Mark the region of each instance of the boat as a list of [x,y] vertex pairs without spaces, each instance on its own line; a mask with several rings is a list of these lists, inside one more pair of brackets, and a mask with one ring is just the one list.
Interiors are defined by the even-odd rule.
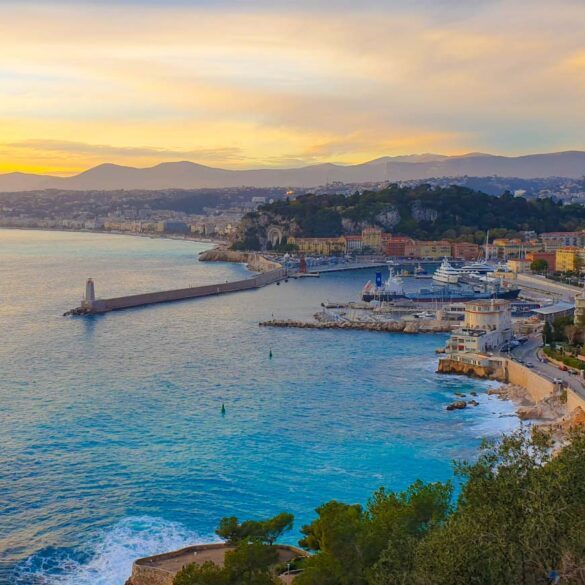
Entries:
[[470,262],[472,263],[467,263],[458,269],[461,275],[476,274],[480,275],[484,275],[495,272],[495,267],[487,262]]
[[431,275],[422,267],[420,263],[419,263],[415,269],[414,272],[414,277],[418,279],[423,279],[432,278],[432,275]]
[[517,298],[521,289],[504,287],[500,283],[486,284],[480,287],[446,286],[439,286],[428,288],[423,288],[417,291],[405,292],[402,279],[394,274],[393,270],[390,270],[388,279],[383,283],[379,280],[379,286],[374,285],[371,281],[367,282],[362,291],[361,299],[366,302],[382,302],[405,301],[417,303],[432,303],[436,302],[445,303],[464,302],[483,299],[502,299],[513,300]]
[[458,284],[461,274],[460,270],[452,266],[449,262],[447,258],[444,258],[441,264],[438,269],[433,273],[432,279],[437,282],[445,284]]

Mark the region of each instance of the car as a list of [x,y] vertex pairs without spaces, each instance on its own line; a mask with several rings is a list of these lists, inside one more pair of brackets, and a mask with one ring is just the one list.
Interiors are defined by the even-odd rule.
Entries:
[[567,366],[563,365],[560,365],[558,366],[561,371],[567,372],[568,370]]
[[535,367],[533,363],[529,362],[528,361],[525,365],[526,367],[531,369]]

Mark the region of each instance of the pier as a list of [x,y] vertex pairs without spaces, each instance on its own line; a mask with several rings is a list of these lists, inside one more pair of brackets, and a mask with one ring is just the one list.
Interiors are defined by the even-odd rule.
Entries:
[[87,280],[85,294],[80,306],[65,313],[64,316],[87,315],[92,315],[156,304],[178,301],[250,290],[264,287],[271,284],[280,282],[288,277],[286,269],[278,268],[243,280],[163,291],[103,299],[95,298],[94,282],[91,278]]
[[330,266],[330,265],[321,267],[319,266],[308,267],[307,272],[312,274],[317,273],[321,274],[335,272],[381,268],[387,268],[389,265],[385,262],[379,262],[375,263],[370,262],[366,263],[347,263]]

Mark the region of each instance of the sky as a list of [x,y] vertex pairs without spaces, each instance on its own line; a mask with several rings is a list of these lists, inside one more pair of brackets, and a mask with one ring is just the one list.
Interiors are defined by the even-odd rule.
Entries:
[[419,153],[460,154],[479,151],[511,155],[585,149],[585,0],[287,0],[122,0],[18,1],[0,0],[0,172],[18,171],[70,175],[104,162],[143,167],[170,161],[185,160],[227,168],[292,167],[325,162],[352,164],[380,157]]

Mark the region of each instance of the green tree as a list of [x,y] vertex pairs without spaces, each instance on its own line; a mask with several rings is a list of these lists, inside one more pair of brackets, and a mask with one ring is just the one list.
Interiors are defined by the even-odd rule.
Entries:
[[466,585],[470,583],[485,585],[499,585],[505,583],[524,585],[536,585],[546,582],[546,577],[553,568],[565,575],[564,583],[582,583],[585,553],[585,443],[582,433],[574,436],[572,444],[554,458],[550,436],[538,431],[529,436],[523,429],[503,439],[499,444],[485,444],[476,463],[459,464],[456,471],[465,482],[455,511],[444,525],[431,532],[416,551],[416,569],[408,582],[438,585]]
[[188,565],[179,571],[174,578],[173,585],[230,585],[231,582],[228,573],[222,568],[210,561],[208,561],[203,564],[199,564],[195,563]]
[[290,530],[293,526],[294,518],[293,514],[281,513],[271,518],[263,521],[258,521],[248,520],[240,523],[236,517],[226,517],[221,519],[218,527],[216,533],[219,537],[227,541],[228,544],[236,544],[242,541],[249,541],[256,540],[268,544],[272,544],[285,532]]
[[545,321],[543,329],[543,335],[544,343],[547,344],[552,344],[554,341],[554,333],[552,328],[549,322]]
[[547,271],[548,269],[548,263],[546,260],[542,259],[538,259],[534,261],[530,264],[530,268],[532,272],[539,273],[543,273]]
[[225,572],[230,576],[230,583],[246,585],[272,585],[278,583],[273,576],[270,568],[278,562],[278,554],[275,547],[256,541],[248,542],[243,542],[239,543],[235,550],[227,552],[225,556]]

